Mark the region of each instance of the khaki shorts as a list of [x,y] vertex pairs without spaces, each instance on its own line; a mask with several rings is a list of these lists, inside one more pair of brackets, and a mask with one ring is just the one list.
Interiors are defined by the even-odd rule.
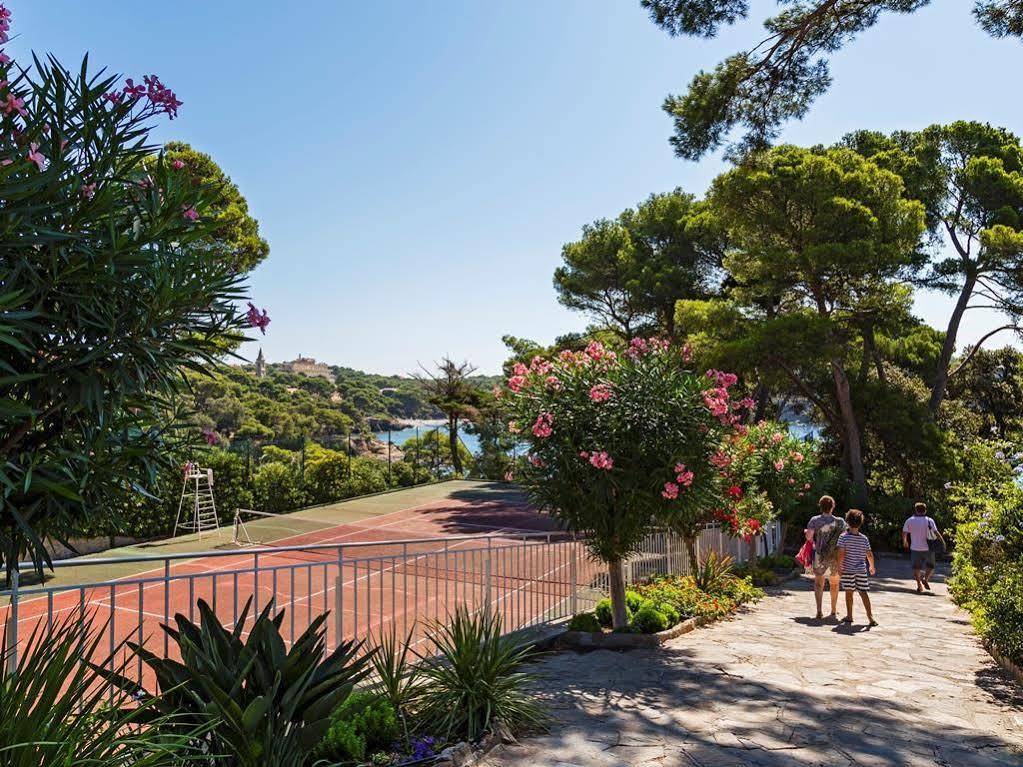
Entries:
[[837,567],[837,561],[822,561],[812,563],[812,571],[815,576],[838,576]]

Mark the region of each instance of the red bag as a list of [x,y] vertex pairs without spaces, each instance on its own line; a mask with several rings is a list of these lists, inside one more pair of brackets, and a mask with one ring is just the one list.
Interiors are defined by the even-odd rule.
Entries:
[[796,561],[805,568],[811,565],[813,553],[813,544],[807,540],[803,545],[795,557]]

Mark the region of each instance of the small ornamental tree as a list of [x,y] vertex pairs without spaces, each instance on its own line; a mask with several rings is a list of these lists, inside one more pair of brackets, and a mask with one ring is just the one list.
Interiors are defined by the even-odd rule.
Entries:
[[802,503],[817,466],[816,447],[789,434],[786,424],[761,420],[750,427],[740,426],[712,459],[725,485],[724,506],[714,513],[727,532],[752,544],[752,553],[756,556],[758,539],[769,522],[778,517],[787,517]]
[[607,565],[614,623],[617,628],[627,623],[623,560],[634,552],[653,523],[689,525],[707,518],[719,496],[719,476],[710,461],[737,418],[728,390],[735,377],[712,372],[712,379],[693,373],[688,366],[688,351],[659,340],[633,339],[625,352],[619,355],[594,341],[582,352],[565,351],[553,360],[536,357],[529,366],[517,362],[507,383],[513,431],[518,431],[531,448],[519,478],[533,501],[583,535],[592,554]]

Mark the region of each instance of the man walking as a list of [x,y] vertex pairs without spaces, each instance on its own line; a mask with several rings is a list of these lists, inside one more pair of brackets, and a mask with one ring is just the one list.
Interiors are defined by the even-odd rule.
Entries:
[[911,560],[917,587],[917,593],[921,593],[925,590],[930,591],[929,581],[935,567],[935,555],[934,550],[939,540],[943,549],[946,545],[934,520],[927,515],[927,508],[924,503],[919,502],[914,505],[914,514],[905,521],[902,533],[903,546],[910,550]]

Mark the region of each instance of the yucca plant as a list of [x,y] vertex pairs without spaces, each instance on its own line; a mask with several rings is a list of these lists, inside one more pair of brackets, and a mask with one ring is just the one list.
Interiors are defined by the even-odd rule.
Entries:
[[423,730],[443,737],[475,740],[491,729],[498,720],[512,730],[543,728],[547,716],[528,689],[536,677],[519,670],[520,666],[534,655],[533,650],[510,637],[502,636],[502,622],[499,614],[488,608],[472,614],[465,606],[456,609],[449,622],[433,622],[431,635],[437,646],[437,656],[423,658],[421,688],[417,700],[418,719]]
[[696,586],[702,591],[709,594],[715,594],[721,592],[733,576],[733,567],[734,561],[731,556],[721,554],[715,551],[710,551],[696,567],[693,575]]
[[397,713],[402,724],[403,734],[408,745],[410,738],[410,714],[415,705],[421,681],[421,667],[417,662],[411,646],[415,628],[412,626],[403,640],[399,640],[396,630],[392,629],[388,634],[384,634],[371,658],[371,662],[378,689],[382,696],[387,699]]
[[[0,763],[5,767],[105,767],[109,766],[168,767],[190,763],[199,755],[193,746],[201,735],[171,713],[163,713],[157,697],[141,703],[134,701],[124,689],[111,690],[101,674],[81,659],[101,657],[99,646],[102,634],[88,618],[83,623],[69,617],[50,627],[40,621],[20,650],[20,656],[14,673],[0,673]],[[8,667],[11,652],[5,637],[0,647],[0,670]],[[115,649],[115,654],[124,656],[115,668],[122,668],[136,659],[129,651],[125,657],[123,646]]]
[[[198,600],[200,623],[196,625],[181,614],[175,615],[176,628],[162,627],[180,648],[181,661],[161,657],[135,645],[130,645],[154,672],[162,694],[154,708],[161,713],[182,712],[185,722],[169,722],[176,733],[184,726],[208,726],[202,745],[208,753],[219,755],[212,762],[223,767],[302,767],[330,725],[331,714],[351,693],[355,685],[366,676],[371,653],[360,657],[362,643],[344,642],[331,654],[326,656],[324,624],[328,614],[318,616],[288,650],[281,633],[284,611],[273,614],[273,603],[268,604],[254,621],[246,639],[242,638],[251,601],[251,597],[232,630],[224,627],[206,602]],[[123,688],[131,688],[135,683],[115,675],[108,676]]]

